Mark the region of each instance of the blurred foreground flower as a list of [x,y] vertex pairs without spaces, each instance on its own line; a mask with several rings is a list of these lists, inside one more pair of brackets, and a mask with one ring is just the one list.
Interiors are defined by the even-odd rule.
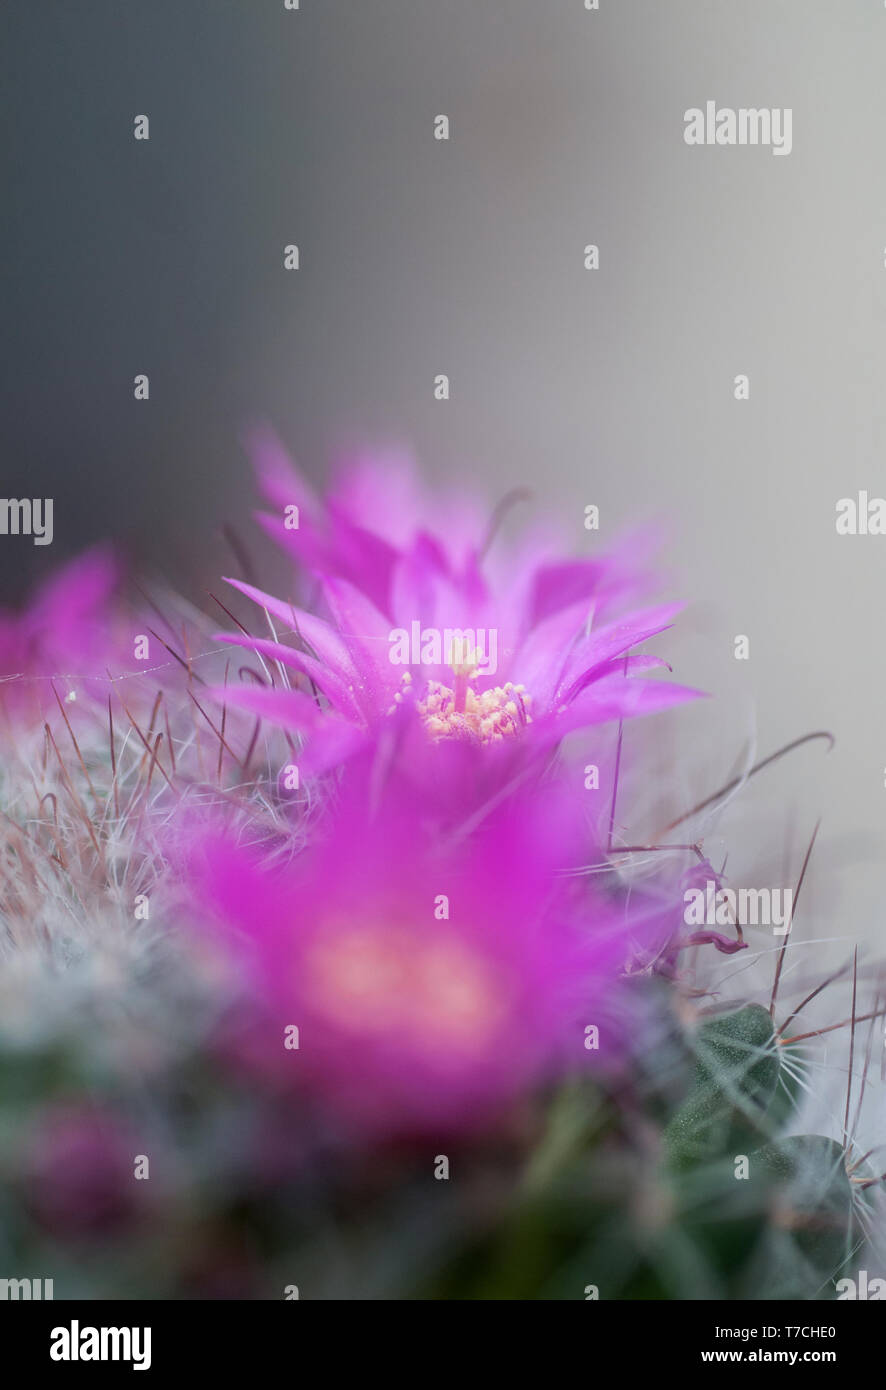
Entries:
[[628,1015],[623,976],[629,962],[659,947],[674,926],[659,906],[600,898],[581,881],[557,875],[573,864],[579,840],[574,800],[553,789],[547,795],[513,799],[468,840],[446,845],[423,830],[420,808],[408,800],[387,800],[376,818],[367,817],[362,796],[349,795],[318,832],[317,843],[284,868],[264,869],[254,855],[210,836],[194,853],[193,900],[209,906],[224,941],[243,963],[248,993],[264,1019],[255,1036],[256,1054],[271,1071],[312,1087],[345,1121],[385,1132],[477,1127],[523,1090],[617,1056],[625,1046]]
[[109,1113],[85,1102],[57,1103],[44,1112],[30,1135],[24,1161],[24,1201],[37,1223],[56,1239],[92,1241],[125,1235],[146,1211],[144,1196],[146,1185],[133,1180],[136,1154],[134,1135]]
[[111,603],[119,577],[118,567],[106,547],[89,551],[53,574],[21,613],[0,610],[0,707],[5,715],[17,721],[39,718],[41,713],[57,707],[50,683],[54,679],[62,696],[73,700],[79,693],[106,694],[109,684],[108,667],[120,655],[114,646]]

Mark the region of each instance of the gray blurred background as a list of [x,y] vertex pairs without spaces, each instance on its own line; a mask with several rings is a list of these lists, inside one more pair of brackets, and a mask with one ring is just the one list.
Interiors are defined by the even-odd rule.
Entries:
[[[839,740],[832,755],[808,748],[756,790],[756,825],[770,842],[790,823],[794,865],[819,809],[824,813],[817,904],[837,931],[882,933],[884,773],[882,605],[886,538],[836,536],[835,501],[861,488],[886,495],[882,456],[886,367],[886,8],[875,0],[602,0],[595,14],[579,0],[303,0],[297,13],[269,0],[4,0],[2,21],[4,354],[3,493],[54,496],[56,540],[49,550],[4,538],[0,574],[7,602],[63,556],[106,534],[195,593],[231,561],[216,532],[222,520],[242,521],[255,498],[239,436],[252,419],[270,419],[306,470],[319,479],[343,446],[397,443],[412,446],[429,478],[473,476],[495,497],[522,484],[574,531],[576,549],[585,551],[584,504],[601,506],[603,539],[644,517],[670,524],[673,586],[692,606],[670,649],[680,677],[717,697],[669,724],[687,799],[711,789],[753,738],[762,754],[809,729],[830,728]],[[713,98],[720,105],[793,108],[793,153],[782,159],[761,148],[688,148],[683,141],[683,111]],[[434,402],[435,373],[451,375],[452,400]],[[150,374],[151,402],[133,401],[137,372]],[[733,660],[734,634],[750,635],[751,660]],[[300,245],[301,270],[283,270],[283,246]],[[733,400],[733,377],[750,375],[751,401]],[[133,140],[133,117],[150,116],[150,142]],[[453,123],[448,144],[432,139],[438,112]],[[600,245],[600,271],[584,270],[583,247]]]

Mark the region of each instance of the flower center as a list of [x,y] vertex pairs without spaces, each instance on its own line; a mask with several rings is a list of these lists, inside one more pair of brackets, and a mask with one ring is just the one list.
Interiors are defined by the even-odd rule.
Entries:
[[413,930],[383,927],[347,928],[320,936],[306,959],[311,1003],[338,1026],[353,1031],[378,1035],[405,1032],[426,1046],[443,1045],[473,1049],[483,1045],[498,1022],[503,1005],[500,988],[486,962],[457,940],[424,936]]
[[417,702],[416,707],[429,734],[434,740],[452,738],[488,744],[518,734],[531,720],[530,710],[531,698],[522,686],[508,682],[503,686],[496,686],[478,693],[468,684],[460,701],[458,686],[451,688],[432,680],[428,685],[424,700]]
[[[423,699],[416,702],[416,709],[430,737],[435,741],[446,738],[485,744],[496,742],[515,735],[532,721],[530,710],[532,699],[522,684],[507,683],[477,693],[470,684],[476,673],[475,667],[456,666],[453,671],[455,680],[452,688],[438,681],[429,681]],[[405,672],[402,678],[401,690],[396,692],[389,713],[393,714],[406,698],[415,694],[411,672]]]

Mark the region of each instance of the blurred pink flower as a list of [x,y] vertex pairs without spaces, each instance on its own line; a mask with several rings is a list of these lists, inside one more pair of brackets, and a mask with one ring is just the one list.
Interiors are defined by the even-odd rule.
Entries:
[[527,1088],[618,1054],[624,1043],[623,970],[634,954],[658,950],[671,931],[660,904],[599,898],[583,877],[560,873],[582,861],[575,801],[557,786],[538,796],[512,798],[474,835],[447,845],[426,831],[418,801],[388,796],[375,820],[366,815],[363,791],[345,797],[310,847],[284,868],[265,869],[255,854],[215,835],[201,839],[192,857],[192,902],[201,904],[240,966],[238,974],[262,1017],[253,1050],[264,1066],[310,1088],[347,1123],[386,1133],[488,1124],[497,1109]]
[[79,1100],[52,1106],[43,1113],[29,1139],[22,1163],[25,1206],[37,1222],[56,1240],[96,1240],[124,1234],[144,1209],[143,1192],[150,1184],[134,1179],[134,1165],[141,1146],[116,1117],[96,1106]]
[[650,562],[657,540],[650,532],[634,536],[599,557],[563,560],[564,538],[546,523],[522,534],[516,544],[505,545],[497,533],[508,503],[518,499],[514,493],[493,514],[472,491],[450,487],[433,491],[424,484],[410,456],[402,451],[356,453],[341,467],[324,497],[319,497],[295,467],[274,431],[265,426],[252,432],[248,441],[262,495],[276,510],[257,514],[266,533],[292,558],[297,570],[314,578],[341,578],[362,592],[380,613],[396,622],[418,618],[428,625],[447,623],[453,614],[472,612],[481,626],[481,611],[492,606],[498,621],[513,630],[513,637],[578,600],[593,600],[598,618],[611,614],[614,606],[648,591],[654,579]]
[[17,718],[34,717],[57,706],[50,683],[54,681],[60,697],[84,693],[104,694],[108,687],[107,668],[112,659],[111,604],[118,580],[118,567],[108,548],[100,547],[87,552],[51,575],[22,612],[0,611],[0,703],[5,713]]

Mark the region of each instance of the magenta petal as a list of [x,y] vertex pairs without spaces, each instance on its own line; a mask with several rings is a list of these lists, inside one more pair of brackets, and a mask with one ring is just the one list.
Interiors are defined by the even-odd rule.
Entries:
[[329,545],[324,536],[309,524],[302,523],[297,530],[288,529],[278,517],[262,512],[254,512],[255,519],[269,537],[287,553],[295,564],[313,574],[329,569],[333,562]]
[[226,578],[226,582],[286,624],[286,633],[296,633],[308,643],[321,661],[327,663],[340,678],[353,680],[355,672],[347,647],[333,627],[325,621],[302,609],[278,599],[242,581]]
[[579,641],[570,653],[564,667],[559,690],[560,698],[569,699],[590,679],[594,671],[612,658],[627,651],[665,629],[682,608],[683,604],[669,604],[633,613],[627,618],[605,625]]
[[248,434],[245,441],[263,496],[282,511],[290,505],[298,505],[300,518],[305,515],[316,517],[322,514],[322,506],[307,482],[296,468],[283,444],[275,432],[267,426],[259,426]]
[[609,719],[637,717],[657,712],[692,699],[705,698],[704,692],[669,682],[648,680],[626,679],[618,675],[611,675],[594,682],[583,689],[558,717],[569,722],[594,723]]
[[560,563],[548,564],[539,567],[533,579],[530,601],[530,618],[533,623],[540,622],[567,607],[583,600],[589,603],[599,591],[606,577],[607,567],[605,560],[576,560]]
[[367,731],[346,721],[328,709],[322,711],[313,698],[299,691],[263,688],[254,686],[241,685],[213,689],[211,693],[221,702],[254,714],[279,727],[298,733],[308,739],[308,745],[299,753],[299,767],[304,776],[317,776],[342,764],[365,746],[368,738]]
[[308,743],[299,758],[301,770],[305,776],[318,777],[343,765],[351,758],[368,746],[370,739],[369,733],[330,715],[323,720],[309,737]]
[[300,733],[313,732],[325,719],[337,717],[323,712],[312,697],[300,691],[243,684],[211,688],[209,693],[221,703],[248,711],[281,727]]
[[665,669],[670,672],[674,668],[663,658],[648,654],[637,654],[615,658],[604,663],[595,674],[594,679],[601,679],[608,675],[629,674],[658,669]]
[[397,562],[393,571],[391,589],[391,610],[398,622],[405,626],[415,620],[431,625],[436,619],[436,611],[441,581],[448,578],[448,568],[444,551],[435,539],[422,532],[410,548]]
[[111,598],[119,578],[119,568],[109,548],[99,546],[76,558],[51,576],[39,592],[27,617],[27,624],[34,632],[49,628],[63,637],[73,638],[72,646],[77,646],[77,625],[97,621]]
[[600,557],[583,560],[552,561],[539,565],[533,579],[531,594],[530,617],[534,624],[567,605],[585,598],[607,608],[615,602],[624,602],[644,591],[649,592],[657,581],[650,563],[663,541],[657,527],[645,527],[622,538],[615,547]]
[[527,729],[527,736],[535,744],[545,746],[558,741],[572,731],[594,725],[652,714],[688,700],[704,697],[704,692],[667,682],[625,678],[620,675],[612,675],[599,680],[584,688],[573,701],[559,710],[535,721]]
[[390,660],[391,624],[368,598],[351,584],[341,578],[324,578],[323,592],[338,631],[346,645],[354,666],[360,674],[360,688],[357,696],[367,693],[370,700],[359,700],[367,714],[383,714],[400,684],[399,673]]
[[363,722],[359,707],[351,691],[342,678],[313,658],[286,645],[263,639],[250,638],[224,633],[217,633],[214,640],[241,647],[305,673],[314,681],[327,697],[342,713],[357,722]]
[[583,600],[564,609],[539,623],[524,641],[514,660],[514,677],[525,685],[532,697],[534,708],[542,711],[551,704],[560,680],[562,671],[576,638],[591,617],[591,608],[588,602]]

